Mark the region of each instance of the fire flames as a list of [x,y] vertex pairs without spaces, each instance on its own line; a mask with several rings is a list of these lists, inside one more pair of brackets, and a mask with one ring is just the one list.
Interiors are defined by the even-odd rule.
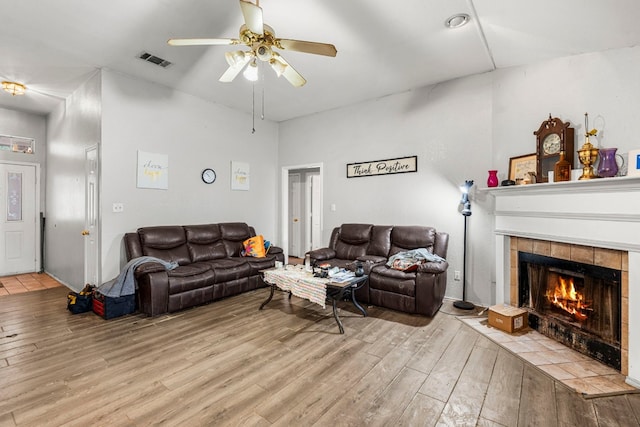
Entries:
[[579,321],[583,321],[587,319],[586,311],[589,309],[589,305],[584,302],[584,295],[576,291],[574,284],[573,278],[566,278],[559,275],[558,280],[553,290],[548,290],[546,294],[547,299],[555,306],[574,316]]

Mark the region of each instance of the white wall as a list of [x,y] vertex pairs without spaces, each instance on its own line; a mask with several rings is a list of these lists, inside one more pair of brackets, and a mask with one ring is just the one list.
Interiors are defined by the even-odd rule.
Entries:
[[[107,280],[117,275],[125,261],[122,242],[124,233],[135,231],[138,227],[157,225],[176,225],[241,221],[254,226],[257,232],[277,245],[278,143],[278,125],[272,122],[256,120],[256,133],[251,134],[252,120],[250,115],[204,101],[168,88],[105,70],[103,76],[101,177],[102,253],[102,280]],[[169,190],[136,188],[137,150],[169,155]],[[232,160],[250,163],[250,191],[230,191],[230,164]],[[200,171],[211,166],[217,173],[217,180],[211,185],[203,184]],[[124,203],[124,213],[112,213],[112,203]]]
[[[487,172],[491,161],[491,75],[485,74],[403,93],[282,123],[280,129],[280,166],[286,166],[324,162],[324,223],[323,238],[326,244],[333,228],[347,222],[404,225],[426,225],[450,233],[448,257],[451,272],[448,276],[447,295],[456,298],[462,297],[461,283],[453,280],[453,270],[463,270],[463,216],[459,214],[460,186],[466,179],[474,179],[477,185],[486,186]],[[487,301],[491,298],[492,271],[487,267],[493,264],[490,235],[491,221],[482,200],[473,200],[473,215],[469,218],[468,279],[479,286],[467,288],[467,298],[474,302]],[[418,172],[414,173],[346,179],[346,164],[407,156],[418,155]],[[332,204],[336,204],[336,212],[329,210]]]
[[[584,112],[590,113],[590,127],[599,129],[599,136],[590,140],[598,147],[616,147],[621,155],[640,146],[635,126],[640,108],[640,80],[636,77],[640,65],[640,47],[635,47],[563,58],[528,66],[510,68],[457,80],[282,123],[280,131],[280,166],[325,162],[324,240],[328,240],[332,228],[346,222],[430,225],[451,234],[448,259],[451,264],[446,296],[461,298],[461,283],[453,281],[453,271],[462,269],[463,221],[456,208],[459,197],[457,186],[466,179],[474,179],[477,187],[486,187],[487,169],[499,169],[499,180],[507,179],[509,157],[535,152],[535,137],[533,133],[550,114],[572,123],[576,130],[575,150],[584,144]],[[467,273],[470,285],[467,291],[467,300],[486,305],[495,303],[494,280],[492,200],[486,192],[472,191],[472,215],[469,219],[469,232]],[[418,154],[418,174],[346,179],[346,163],[405,156]],[[328,210],[332,202],[337,208],[336,213]],[[580,167],[576,154],[575,169]]]
[[[598,136],[589,140],[599,148],[616,147],[621,154],[626,154],[629,150],[640,148],[640,139],[637,126],[640,109],[640,80],[637,73],[640,68],[640,46],[563,58],[530,66],[494,71],[493,116],[494,151],[491,166],[500,170],[500,179],[506,179],[509,157],[535,152],[535,137],[533,133],[550,114],[570,123],[575,129],[575,150],[579,150],[584,142],[584,113],[589,112],[589,127],[598,129]],[[576,153],[574,168],[581,168]]]
[[75,290],[83,288],[84,274],[84,238],[81,234],[85,224],[84,219],[85,182],[84,161],[86,148],[100,142],[100,77],[97,73],[75,91],[65,102],[47,117],[47,200],[45,238],[45,270]]
[[40,165],[41,183],[40,206],[43,212],[45,208],[46,168],[46,116],[0,108],[0,134],[4,135],[25,137],[35,139],[35,150],[33,154],[20,153],[16,153],[8,151],[0,150],[0,160],[9,161],[35,163]]

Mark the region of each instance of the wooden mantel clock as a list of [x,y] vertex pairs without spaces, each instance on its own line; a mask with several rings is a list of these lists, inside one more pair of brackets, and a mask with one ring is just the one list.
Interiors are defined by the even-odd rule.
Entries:
[[553,118],[549,114],[549,118],[542,123],[537,131],[533,132],[536,137],[536,148],[537,162],[536,178],[537,182],[549,182],[549,171],[553,171],[556,162],[560,159],[560,155],[563,150],[565,154],[565,158],[573,168],[574,146],[574,129],[569,127],[570,123],[564,123],[558,118]]

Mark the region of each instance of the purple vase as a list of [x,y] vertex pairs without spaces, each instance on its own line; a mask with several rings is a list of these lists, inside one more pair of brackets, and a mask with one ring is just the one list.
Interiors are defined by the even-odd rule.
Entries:
[[487,181],[487,186],[490,187],[497,187],[499,183],[497,175],[497,170],[490,170],[488,171],[489,175]]
[[617,157],[622,157],[616,154],[617,148],[601,148],[599,151],[599,160],[597,172],[599,176],[604,177],[612,177],[616,176],[618,172],[618,168]]

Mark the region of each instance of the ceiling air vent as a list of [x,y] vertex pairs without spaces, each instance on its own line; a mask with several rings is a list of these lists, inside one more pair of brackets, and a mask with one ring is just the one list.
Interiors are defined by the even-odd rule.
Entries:
[[151,54],[147,52],[143,52],[143,53],[139,55],[139,58],[145,61],[155,64],[164,68],[165,68],[172,64],[172,63],[164,59]]

